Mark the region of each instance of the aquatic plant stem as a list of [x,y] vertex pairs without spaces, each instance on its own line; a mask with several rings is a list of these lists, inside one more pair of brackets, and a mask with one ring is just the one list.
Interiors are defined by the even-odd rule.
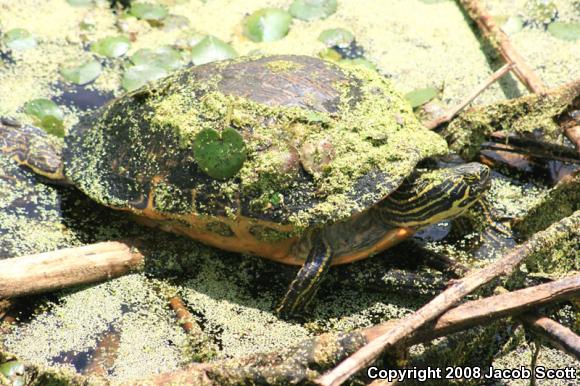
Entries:
[[491,75],[470,94],[457,105],[441,116],[425,123],[424,126],[429,129],[434,129],[442,124],[450,121],[469,104],[486,89],[492,84],[509,72],[513,68],[513,63],[507,63]]
[[[479,0],[460,0],[461,5],[476,24],[484,36],[489,42],[499,53],[507,63],[513,63],[513,71],[518,78],[530,92],[538,94],[544,94],[546,90],[546,86],[518,52],[511,43],[508,37],[495,22],[491,16]],[[570,127],[562,126],[563,132],[575,146],[577,151],[580,153],[580,131]]]
[[50,252],[7,259],[0,261],[0,299],[9,298],[38,293],[51,291],[77,285],[94,283],[121,276],[133,271],[142,270],[144,256],[132,246],[124,242],[115,241],[97,243],[80,247],[68,248]]
[[179,324],[188,335],[192,347],[195,351],[195,360],[204,361],[211,359],[215,354],[216,349],[198,321],[194,317],[181,297],[176,294],[174,294],[168,297],[169,306],[173,311]]
[[580,211],[576,211],[571,215],[552,225],[545,230],[537,233],[524,243],[514,248],[502,258],[482,269],[477,270],[469,274],[465,278],[455,281],[448,289],[444,291],[427,304],[414,313],[398,321],[385,333],[372,340],[332,370],[316,380],[317,385],[336,386],[341,384],[358,371],[369,365],[388,347],[406,343],[417,330],[440,316],[447,310],[457,304],[465,296],[497,277],[510,274],[529,256],[546,248],[553,247],[563,234],[580,234]]

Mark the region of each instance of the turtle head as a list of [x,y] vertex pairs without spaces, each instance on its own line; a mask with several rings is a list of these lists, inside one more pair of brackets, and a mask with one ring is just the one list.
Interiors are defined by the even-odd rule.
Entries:
[[394,192],[379,205],[381,217],[384,222],[392,225],[416,229],[432,224],[459,216],[468,208],[479,200],[483,193],[490,187],[490,169],[485,165],[478,163],[468,163],[452,167],[425,172],[408,179]]

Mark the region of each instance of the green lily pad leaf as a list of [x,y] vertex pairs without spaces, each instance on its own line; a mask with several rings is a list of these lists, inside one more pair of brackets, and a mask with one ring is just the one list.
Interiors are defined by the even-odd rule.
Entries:
[[349,31],[342,28],[326,29],[319,35],[318,40],[325,44],[328,47],[338,46],[339,47],[347,47],[354,39],[354,35]]
[[324,19],[335,13],[337,9],[337,0],[294,0],[289,9],[290,13],[296,18],[307,21],[322,19]]
[[84,6],[88,6],[93,4],[93,0],[67,0],[67,4],[68,3],[72,6],[79,7]]
[[131,62],[136,65],[148,65],[162,68],[168,71],[172,71],[181,67],[184,63],[182,55],[180,52],[168,46],[164,46],[153,50],[151,49],[141,49],[134,53],[130,58]]
[[525,3],[525,7],[524,11],[527,22],[532,25],[538,27],[544,27],[550,23],[555,20],[558,14],[558,10],[557,6],[553,0],[529,0]]
[[95,29],[96,27],[95,20],[89,17],[87,17],[83,19],[79,24],[80,29],[84,31],[90,31]]
[[0,364],[0,374],[1,374],[9,379],[11,379],[17,376],[22,375],[23,375],[25,371],[25,367],[24,366],[21,362],[17,361],[11,361]]
[[137,89],[149,82],[162,78],[168,75],[167,69],[149,64],[141,64],[130,67],[124,72],[121,84],[125,90],[130,91]]
[[203,39],[191,49],[191,57],[194,64],[199,65],[215,61],[234,58],[238,56],[237,52],[228,44],[217,38],[210,35]]
[[124,36],[111,36],[99,40],[91,45],[91,51],[103,56],[114,58],[119,57],[123,55],[127,52],[130,47],[130,42],[128,38]]
[[573,41],[580,39],[580,22],[554,22],[549,25],[547,29],[550,34],[555,37],[559,39]]
[[28,30],[20,28],[16,28],[10,30],[6,32],[3,38],[4,42],[9,49],[16,50],[24,50],[36,47],[37,43],[36,39],[32,36]]
[[170,15],[164,19],[163,22],[163,30],[166,31],[171,31],[173,30],[186,28],[190,26],[190,21],[187,17],[180,15]]
[[376,65],[366,59],[362,58],[356,58],[354,59],[342,59],[338,62],[342,65],[353,66],[360,66],[375,71],[377,70]]
[[190,49],[196,45],[207,36],[196,31],[190,30],[182,33],[180,37],[176,40],[175,45],[178,49]]
[[17,361],[11,361],[0,364],[0,379],[7,381],[9,385],[14,386],[23,386],[26,384],[25,377],[25,366],[21,362]]
[[337,62],[341,60],[342,58],[341,54],[339,52],[332,48],[327,48],[319,52],[319,56],[320,58],[325,60]]
[[246,159],[246,150],[243,137],[234,129],[230,127],[225,129],[220,133],[213,129],[204,129],[197,134],[194,141],[194,157],[200,167],[203,171],[214,179],[223,180],[233,177],[241,168]]
[[494,15],[493,14],[492,19],[495,23],[496,24],[501,26],[502,25],[508,20],[508,16],[504,15]]
[[64,137],[64,127],[63,122],[64,114],[54,102],[48,99],[40,98],[27,102],[24,106],[24,112],[33,118],[35,124],[42,128],[49,133],[60,137]]
[[521,31],[523,28],[523,20],[521,17],[517,16],[510,16],[501,26],[501,28],[506,34],[511,35]]
[[405,97],[410,104],[414,108],[426,103],[437,96],[439,91],[436,88],[430,87],[429,88],[417,89],[405,94]]
[[164,6],[156,4],[144,3],[136,3],[131,5],[129,13],[134,16],[140,19],[151,21],[160,21],[164,19],[168,16],[168,11]]
[[244,34],[250,39],[255,42],[270,42],[279,40],[286,36],[289,30],[292,20],[292,16],[285,10],[274,8],[267,8],[256,11],[246,18],[244,22]]
[[62,68],[60,72],[63,77],[68,81],[79,85],[83,85],[88,83],[94,80],[101,74],[102,68],[100,63],[96,60],[92,60],[75,67],[67,68]]

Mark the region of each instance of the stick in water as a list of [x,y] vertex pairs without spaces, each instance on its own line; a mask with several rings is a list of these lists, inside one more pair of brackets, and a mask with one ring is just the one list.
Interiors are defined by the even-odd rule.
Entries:
[[95,283],[124,275],[134,271],[141,270],[143,265],[143,255],[133,247],[124,242],[112,241],[110,242],[102,242],[80,247],[70,248],[44,253],[11,258],[0,261],[0,299],[39,293],[51,291],[77,285]]
[[502,275],[509,274],[520,265],[522,261],[533,253],[552,246],[564,234],[580,234],[580,210],[545,229],[533,235],[529,240],[513,249],[505,256],[484,268],[476,271],[457,281],[450,287],[420,309],[395,323],[389,331],[373,340],[364,346],[329,372],[316,380],[316,384],[328,386],[338,386],[362,368],[371,364],[386,348],[405,342],[420,328],[441,315],[447,310],[459,303],[462,298],[493,279]]

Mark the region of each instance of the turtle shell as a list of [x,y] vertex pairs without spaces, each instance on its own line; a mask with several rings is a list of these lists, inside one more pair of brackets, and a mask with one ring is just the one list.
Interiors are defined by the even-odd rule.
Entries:
[[[311,227],[348,218],[380,201],[396,188],[422,158],[446,153],[447,148],[443,139],[420,125],[407,102],[395,90],[388,80],[373,71],[353,66],[343,66],[306,56],[250,57],[186,68],[109,103],[71,130],[65,140],[64,160],[66,177],[93,199],[107,206],[128,210],[158,222],[179,223],[191,227],[199,227],[199,219],[203,219],[206,232],[228,235],[232,229],[216,219],[247,220],[261,237],[277,239],[280,229],[298,234]],[[197,161],[194,145],[197,134],[206,128],[219,131],[232,127],[243,137],[247,156],[239,171],[225,180],[216,180],[204,172]],[[272,223],[280,225],[274,233],[267,231]]]

